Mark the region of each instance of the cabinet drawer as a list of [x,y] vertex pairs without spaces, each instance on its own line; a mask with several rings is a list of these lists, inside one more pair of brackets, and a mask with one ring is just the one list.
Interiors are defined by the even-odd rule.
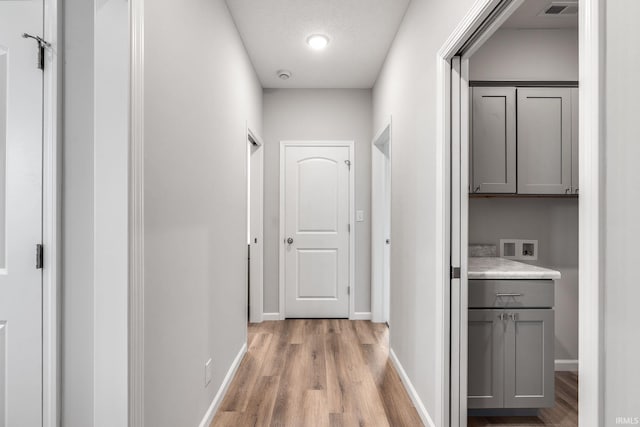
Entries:
[[554,307],[554,281],[550,280],[468,280],[469,295],[468,304],[469,308],[533,308]]

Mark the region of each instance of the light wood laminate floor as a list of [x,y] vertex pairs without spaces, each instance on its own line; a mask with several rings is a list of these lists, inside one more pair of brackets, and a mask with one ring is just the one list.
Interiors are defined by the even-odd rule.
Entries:
[[537,417],[469,417],[468,422],[468,427],[481,427],[490,426],[513,427],[541,426],[562,427],[578,427],[578,377],[576,373],[570,372],[555,372],[555,407],[540,410]]
[[410,427],[423,425],[396,372],[388,359],[388,328],[383,324],[377,324],[366,321],[297,319],[249,325],[249,348],[211,425],[242,427],[249,426],[326,427],[351,426],[373,426]]

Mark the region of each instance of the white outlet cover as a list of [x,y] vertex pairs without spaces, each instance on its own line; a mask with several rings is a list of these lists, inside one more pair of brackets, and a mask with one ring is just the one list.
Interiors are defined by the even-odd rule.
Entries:
[[205,364],[205,387],[208,386],[212,379],[212,360],[210,357],[207,362]]
[[359,222],[363,222],[364,220],[364,211],[360,210],[357,210],[356,213],[356,221]]

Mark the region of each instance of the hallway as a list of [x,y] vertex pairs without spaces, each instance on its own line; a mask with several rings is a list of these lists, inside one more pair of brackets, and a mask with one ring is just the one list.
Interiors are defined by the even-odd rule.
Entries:
[[360,426],[420,426],[421,421],[388,357],[388,327],[367,321],[297,319],[249,325],[248,351],[213,421],[211,426]]

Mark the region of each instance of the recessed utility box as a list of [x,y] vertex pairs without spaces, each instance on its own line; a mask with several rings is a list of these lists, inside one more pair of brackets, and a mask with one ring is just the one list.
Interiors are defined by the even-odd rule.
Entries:
[[538,259],[538,240],[508,239],[500,239],[500,256],[504,258],[516,260],[529,260],[533,261]]

